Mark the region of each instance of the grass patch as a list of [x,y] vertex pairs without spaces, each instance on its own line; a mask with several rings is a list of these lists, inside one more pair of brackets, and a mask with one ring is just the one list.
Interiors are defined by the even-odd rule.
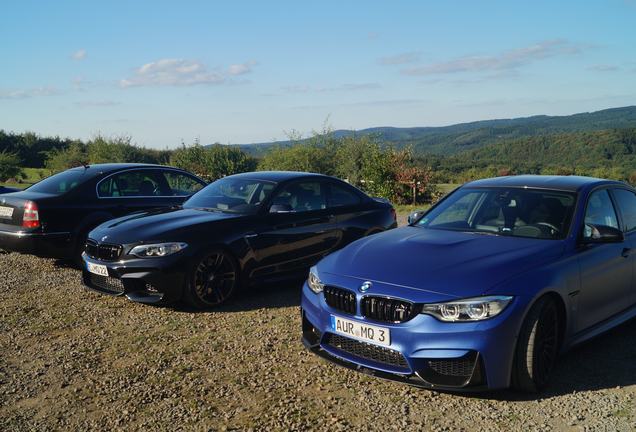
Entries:
[[45,168],[21,168],[25,178],[18,179],[18,182],[15,181],[0,183],[0,186],[10,187],[14,188],[23,189],[51,175],[51,171]]

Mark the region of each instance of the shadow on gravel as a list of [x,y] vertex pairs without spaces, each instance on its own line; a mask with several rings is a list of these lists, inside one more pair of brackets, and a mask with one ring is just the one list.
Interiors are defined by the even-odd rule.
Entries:
[[167,307],[171,308],[178,312],[197,313],[208,313],[249,311],[249,310],[281,308],[299,306],[300,302],[303,281],[288,282],[277,284],[271,283],[243,289],[234,295],[227,303],[215,308],[208,310],[199,310],[191,308],[181,302]]
[[636,384],[636,328],[636,320],[632,320],[602,335],[572,349],[560,358],[554,372],[548,389],[539,394],[526,394],[509,391],[471,394],[464,394],[464,396],[498,400],[519,401],[546,399],[576,392],[600,390],[628,386]]

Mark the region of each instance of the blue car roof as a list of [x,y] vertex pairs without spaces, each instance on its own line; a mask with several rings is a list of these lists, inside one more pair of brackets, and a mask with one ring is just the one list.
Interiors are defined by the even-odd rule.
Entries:
[[521,175],[516,176],[510,176],[491,178],[473,181],[466,184],[465,187],[525,187],[550,189],[576,192],[585,187],[591,187],[604,184],[610,184],[625,185],[625,183],[617,181],[601,179],[597,178],[580,176]]

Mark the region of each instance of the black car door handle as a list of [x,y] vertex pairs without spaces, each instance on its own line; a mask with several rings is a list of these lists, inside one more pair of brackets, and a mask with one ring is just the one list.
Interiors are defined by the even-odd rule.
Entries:
[[630,256],[632,249],[630,248],[623,248],[621,254],[621,256],[626,258]]

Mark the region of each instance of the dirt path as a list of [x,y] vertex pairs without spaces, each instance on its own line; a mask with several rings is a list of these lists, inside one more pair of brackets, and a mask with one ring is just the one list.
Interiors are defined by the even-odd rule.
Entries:
[[634,394],[636,390],[636,322],[630,323],[569,353],[560,363],[551,390],[536,400],[508,392],[476,395],[444,394],[385,382],[334,366],[306,352],[299,340],[299,286],[271,287],[245,295],[222,309],[206,313],[145,306],[88,292],[81,287],[79,271],[58,266],[52,261],[14,254],[0,255],[0,430],[109,430],[113,429],[208,430],[236,429],[271,430],[401,430],[419,428],[426,430],[633,430],[636,426]]

